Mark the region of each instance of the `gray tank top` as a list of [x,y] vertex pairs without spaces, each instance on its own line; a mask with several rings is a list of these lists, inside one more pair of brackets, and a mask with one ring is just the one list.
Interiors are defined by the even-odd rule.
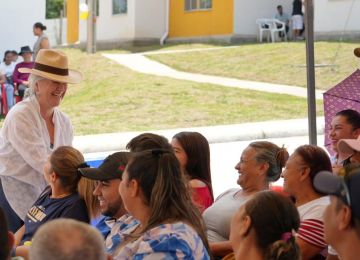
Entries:
[[40,35],[34,45],[33,50],[33,59],[35,62],[35,59],[40,49],[40,44],[43,39],[48,39],[48,36],[44,33],[41,35]]

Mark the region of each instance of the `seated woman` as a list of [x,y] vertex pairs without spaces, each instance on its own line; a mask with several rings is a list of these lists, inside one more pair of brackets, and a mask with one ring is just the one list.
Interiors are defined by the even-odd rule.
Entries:
[[34,234],[39,227],[46,222],[58,218],[70,218],[89,223],[91,217],[95,217],[98,213],[98,202],[92,194],[95,187],[95,182],[86,178],[82,178],[80,173],[78,173],[78,168],[88,167],[84,160],[83,155],[77,150],[69,146],[61,146],[54,151],[51,155],[44,167],[44,175],[45,179],[49,185],[43,192],[28,212],[23,225],[15,234],[16,240],[16,245],[22,245],[27,241],[31,241]]
[[324,239],[323,212],[329,203],[329,197],[319,193],[315,189],[313,185],[313,180],[317,173],[321,171],[330,171],[331,173],[332,168],[329,156],[322,148],[312,145],[304,145],[297,148],[287,161],[286,166],[282,175],[284,179],[284,191],[290,194],[295,200],[295,204],[299,212],[301,224],[297,235],[296,240],[301,250],[302,260],[313,259],[325,259],[327,252],[327,245]]
[[[119,229],[118,238],[121,242],[120,246],[113,256],[116,259],[210,259],[208,254],[206,238],[200,213],[191,201],[190,193],[187,188],[186,181],[181,171],[178,160],[170,150],[148,150],[135,155],[128,163],[119,186],[119,191],[126,210],[132,215],[124,215],[120,220],[124,222]],[[135,218],[140,221],[135,224],[131,221]]]
[[10,110],[14,105],[14,91],[13,74],[15,67],[15,62],[13,62],[13,56],[10,50],[8,50],[4,53],[4,57],[3,62],[0,63],[0,74],[6,75],[5,76],[5,87],[6,95],[7,109]]
[[239,174],[237,182],[241,187],[241,189],[231,189],[220,195],[211,207],[204,211],[203,215],[207,229],[207,235],[210,243],[210,247],[213,255],[220,257],[224,256],[232,252],[231,244],[229,240],[230,228],[230,222],[232,217],[239,208],[243,204],[258,192],[269,189],[269,183],[278,180],[288,157],[288,153],[285,148],[281,148],[271,142],[263,141],[251,142],[248,147],[243,152],[238,163],[235,167]]
[[[251,199],[243,205],[239,209],[232,219],[230,238],[234,252],[235,259],[270,260],[301,260],[300,250],[295,240],[295,233],[298,229],[300,224],[299,215],[296,208],[290,199],[282,195],[272,191],[265,191],[258,193]],[[229,256],[227,259],[231,259]]]
[[328,137],[331,143],[331,148],[335,154],[331,159],[333,167],[333,173],[338,174],[342,167],[348,163],[348,160],[344,160],[347,158],[340,158],[338,148],[338,143],[340,139],[356,139],[360,134],[360,113],[355,110],[349,109],[345,109],[347,110],[342,110],[336,113],[332,120]]
[[29,91],[29,83],[28,79],[30,74],[28,73],[23,73],[19,71],[19,68],[25,68],[32,69],[34,65],[34,62],[30,59],[32,59],[32,52],[29,46],[22,46],[19,55],[21,55],[23,59],[23,62],[18,63],[15,68],[14,71],[13,76],[13,80],[17,85],[18,94],[22,100],[24,96],[25,91]]
[[211,181],[210,160],[210,148],[208,142],[204,136],[197,132],[180,132],[173,137],[171,142],[175,155],[179,161],[183,171],[189,180],[189,184],[192,189],[192,197],[193,201],[201,213],[213,203],[213,194]]

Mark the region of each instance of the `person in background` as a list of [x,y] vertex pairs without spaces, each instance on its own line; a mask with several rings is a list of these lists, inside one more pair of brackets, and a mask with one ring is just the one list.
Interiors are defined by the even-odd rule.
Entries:
[[323,230],[323,213],[326,207],[329,203],[329,197],[315,190],[313,183],[314,177],[321,171],[331,171],[331,164],[330,159],[326,152],[322,148],[312,145],[303,145],[296,149],[287,162],[282,175],[284,179],[284,190],[295,199],[295,204],[299,212],[301,222],[299,230],[296,237],[296,240],[301,250],[302,260],[315,259],[325,259],[327,252],[327,244],[324,239]]
[[43,49],[48,49],[50,48],[50,44],[48,36],[43,32],[48,28],[40,22],[38,22],[33,25],[33,34],[38,37],[38,38],[33,47],[33,60],[36,60],[37,55],[40,50]]
[[[278,5],[277,8],[277,13],[274,18],[286,24],[285,25],[286,34],[288,34],[289,28],[289,24],[290,18],[288,14],[283,12],[283,8],[282,5]],[[284,38],[285,34],[284,36],[283,32],[279,32],[279,36],[280,38]],[[278,25],[279,28],[282,25]]]
[[[325,210],[324,215],[324,233],[325,239],[336,251],[340,259],[345,260],[359,259],[360,249],[360,188],[360,164],[353,164],[345,166],[345,173],[344,177],[334,175],[330,172],[320,172],[314,179],[314,186],[319,192],[330,195],[330,203]],[[331,259],[335,259],[333,255]]]
[[237,183],[241,188],[231,189],[223,193],[215,200],[214,204],[204,211],[203,216],[207,229],[207,234],[210,244],[210,249],[214,256],[222,257],[232,252],[232,248],[229,239],[231,218],[240,207],[250,199],[258,192],[270,189],[270,183],[278,180],[289,155],[285,148],[282,148],[270,142],[264,141],[257,141],[249,144],[247,148],[243,150],[239,162],[235,167],[239,175]]
[[106,254],[103,245],[103,240],[98,231],[89,225],[70,219],[58,219],[42,225],[35,235],[29,252],[30,260],[78,260],[82,259],[91,260],[110,260]]
[[19,68],[25,68],[32,69],[34,65],[34,63],[32,60],[32,52],[29,46],[23,46],[20,51],[19,54],[23,58],[23,62],[18,63],[15,67],[13,75],[13,80],[17,85],[18,95],[23,99],[25,91],[29,88],[29,83],[28,79],[30,74],[28,73],[23,73],[19,72]]
[[127,143],[126,148],[128,150],[131,152],[138,152],[153,149],[171,149],[171,145],[170,145],[168,140],[163,136],[151,133],[143,133],[133,138]]
[[244,259],[282,260],[301,260],[301,255],[300,250],[295,239],[295,233],[299,228],[300,224],[300,220],[298,212],[292,201],[288,198],[278,193],[271,191],[264,191],[258,193],[251,199],[241,206],[232,219],[231,224],[230,240],[234,251],[235,259],[240,260]]
[[14,90],[13,73],[16,65],[13,61],[13,56],[12,51],[8,50],[4,53],[4,57],[3,62],[0,63],[0,74],[6,75],[5,76],[5,84],[6,98],[7,104],[9,111],[14,105]]
[[337,174],[346,162],[339,157],[338,150],[338,143],[340,139],[357,139],[360,135],[360,113],[354,110],[350,109],[345,109],[347,110],[342,110],[335,114],[331,122],[329,137],[331,144],[331,148],[335,154],[331,159],[332,167],[334,173]]
[[39,52],[33,69],[23,68],[18,69],[23,73],[30,73],[29,86],[33,91],[33,95],[19,103],[6,115],[0,134],[0,206],[4,209],[11,231],[15,232],[23,225],[23,221],[29,209],[33,204],[47,185],[43,173],[43,168],[51,152],[58,147],[72,144],[73,136],[73,131],[71,123],[67,116],[58,108],[66,93],[68,83],[79,83],[82,79],[82,73],[69,69],[67,57],[63,52],[57,50],[45,49]]
[[295,0],[293,1],[292,18],[292,22],[293,36],[294,40],[303,40],[303,38],[301,38],[301,33],[303,28],[304,22],[303,14],[302,9],[302,4],[303,6],[302,0]]
[[211,180],[210,159],[210,149],[208,141],[204,136],[197,132],[180,132],[173,137],[171,143],[174,152],[186,177],[189,179],[189,184],[192,189],[192,198],[194,203],[199,209],[201,213],[207,208],[212,205],[213,201],[214,201],[213,196]]
[[[119,186],[119,192],[126,209],[130,213],[120,218],[123,223],[119,231],[121,246],[113,259],[210,259],[207,249],[208,245],[201,216],[198,210],[192,202],[190,192],[187,187],[187,182],[181,170],[180,165],[172,150],[158,149],[154,150],[147,150],[134,155],[130,160],[126,168]],[[133,219],[137,219],[140,223],[135,226],[127,223],[132,223]]]
[[19,62],[18,57],[19,55],[16,50],[13,50],[11,51],[12,55],[13,59],[12,59],[15,64],[17,64]]

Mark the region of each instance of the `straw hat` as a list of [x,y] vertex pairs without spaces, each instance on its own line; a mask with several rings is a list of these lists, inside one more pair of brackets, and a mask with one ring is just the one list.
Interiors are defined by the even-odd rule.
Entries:
[[33,69],[25,68],[19,68],[20,73],[30,73],[48,79],[55,81],[60,82],[75,84],[81,82],[83,78],[82,73],[78,71],[68,69],[68,59],[66,55],[62,52],[57,50],[51,49],[41,49],[38,53],[35,61]]

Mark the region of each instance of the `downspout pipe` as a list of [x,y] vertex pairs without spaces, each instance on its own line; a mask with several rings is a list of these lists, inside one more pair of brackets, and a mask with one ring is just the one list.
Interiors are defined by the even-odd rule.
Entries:
[[169,15],[170,11],[169,13],[170,6],[169,1],[171,0],[165,0],[165,31],[163,35],[160,40],[160,45],[164,45],[166,39],[167,39],[169,32]]

